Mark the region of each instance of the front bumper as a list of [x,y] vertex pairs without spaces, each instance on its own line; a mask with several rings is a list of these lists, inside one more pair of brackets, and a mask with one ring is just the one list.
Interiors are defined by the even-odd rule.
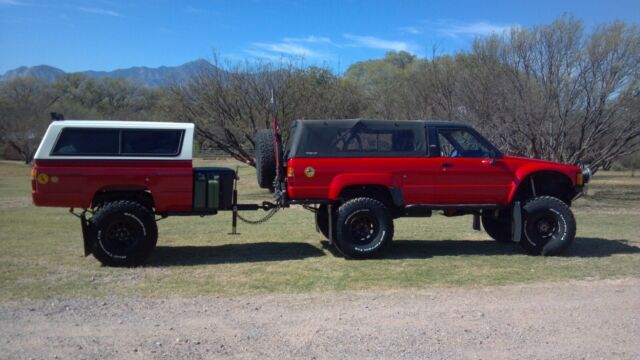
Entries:
[[583,184],[579,185],[574,188],[574,193],[572,197],[572,201],[577,199],[579,198],[586,193],[588,188],[587,184],[588,184],[592,176],[592,172],[590,168],[586,167],[581,170],[581,174],[583,179]]

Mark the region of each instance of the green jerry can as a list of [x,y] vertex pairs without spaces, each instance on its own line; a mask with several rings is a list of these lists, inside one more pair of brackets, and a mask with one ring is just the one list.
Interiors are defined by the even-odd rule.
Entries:
[[198,210],[205,209],[206,205],[207,179],[206,173],[196,173],[194,184],[194,189],[193,208]]
[[215,175],[213,179],[208,180],[207,185],[207,208],[212,209],[218,209],[219,205],[220,181],[220,177]]

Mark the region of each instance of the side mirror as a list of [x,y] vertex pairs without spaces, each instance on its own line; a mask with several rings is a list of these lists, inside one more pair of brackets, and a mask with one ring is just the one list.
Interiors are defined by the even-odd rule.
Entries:
[[495,164],[497,155],[495,151],[491,149],[488,155],[490,159],[491,159],[490,164],[493,165]]

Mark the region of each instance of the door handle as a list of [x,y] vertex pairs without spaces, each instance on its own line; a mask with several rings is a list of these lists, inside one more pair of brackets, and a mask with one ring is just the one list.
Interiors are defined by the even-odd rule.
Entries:
[[446,163],[442,163],[442,167],[444,168],[453,167],[453,163],[445,162]]

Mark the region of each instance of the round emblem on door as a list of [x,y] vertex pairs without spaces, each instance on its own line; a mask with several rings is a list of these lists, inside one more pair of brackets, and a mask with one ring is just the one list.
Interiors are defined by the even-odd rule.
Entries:
[[312,167],[306,167],[304,172],[306,177],[313,177],[315,174],[315,169]]

